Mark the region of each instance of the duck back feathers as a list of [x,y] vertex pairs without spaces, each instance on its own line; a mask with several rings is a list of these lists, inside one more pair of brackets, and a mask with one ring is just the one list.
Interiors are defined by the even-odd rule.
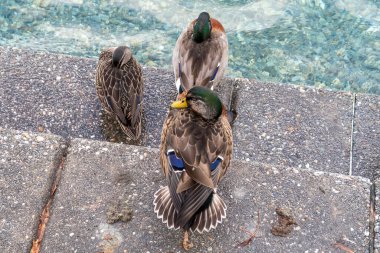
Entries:
[[202,40],[194,41],[194,27],[197,20],[195,20],[182,32],[177,41],[173,53],[172,62],[175,75],[177,89],[181,94],[181,91],[190,89],[194,86],[205,86],[212,89],[219,83],[223,75],[228,64],[228,43],[226,34],[221,23],[215,19],[210,18],[211,30],[209,37],[206,39],[202,37]]
[[122,46],[117,48],[112,48],[102,51],[99,58],[96,73],[96,91],[103,108],[110,114],[115,116],[126,135],[132,139],[138,139],[141,133],[142,104],[143,88],[143,83],[141,66],[139,64],[132,55],[131,51],[128,47]]

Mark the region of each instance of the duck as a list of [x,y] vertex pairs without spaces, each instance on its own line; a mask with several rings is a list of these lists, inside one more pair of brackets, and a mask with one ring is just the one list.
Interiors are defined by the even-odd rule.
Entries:
[[226,216],[227,206],[217,192],[217,187],[229,166],[232,154],[233,140],[231,127],[228,121],[227,111],[217,95],[207,87],[195,86],[190,89],[181,93],[173,103],[163,126],[160,147],[160,163],[168,185],[160,188],[154,195],[154,211],[167,227],[177,229],[182,228],[184,232],[182,244],[183,248],[187,250],[194,246],[189,240],[189,232],[196,231],[200,233],[216,228]]
[[124,133],[132,140],[136,140],[140,137],[141,133],[142,105],[143,89],[144,84],[143,80],[141,67],[137,60],[133,57],[131,49],[126,46],[120,46],[103,50],[100,54],[96,70],[96,93],[103,107],[107,113],[116,118]]
[[194,86],[204,86],[213,90],[215,86],[219,83],[224,74],[226,68],[228,64],[228,42],[226,33],[222,24],[217,20],[213,18],[206,12],[201,12],[197,19],[193,20],[182,32],[176,42],[172,57],[172,62],[174,70],[176,87],[180,95],[184,90],[188,90]]

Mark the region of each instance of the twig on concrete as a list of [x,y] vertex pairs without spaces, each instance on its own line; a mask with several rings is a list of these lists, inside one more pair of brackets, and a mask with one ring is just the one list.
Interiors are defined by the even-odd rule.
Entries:
[[33,240],[32,247],[30,253],[39,253],[42,242],[44,235],[47,223],[48,223],[50,215],[50,210],[52,202],[54,198],[57,187],[60,180],[62,169],[63,171],[64,162],[65,158],[63,157],[59,166],[57,170],[55,178],[51,187],[49,198],[44,208],[40,217],[40,222],[38,226],[37,236],[37,240]]
[[333,244],[333,246],[337,248],[342,250],[347,253],[355,253],[353,250],[346,246],[342,244],[337,242],[338,243]]
[[240,248],[248,246],[253,240],[253,239],[257,237],[257,235],[260,225],[260,214],[258,210],[258,215],[256,227],[254,231],[255,232],[252,232],[248,230],[244,227],[241,227],[240,229],[248,234],[250,237],[245,240],[242,242],[241,242],[235,246],[236,248],[240,247]]

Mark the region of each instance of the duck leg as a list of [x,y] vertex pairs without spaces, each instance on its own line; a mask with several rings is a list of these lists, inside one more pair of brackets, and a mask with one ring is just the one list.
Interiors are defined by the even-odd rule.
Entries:
[[184,231],[183,241],[182,243],[183,247],[186,251],[192,248],[193,246],[194,245],[190,242],[189,238],[189,234],[187,230]]

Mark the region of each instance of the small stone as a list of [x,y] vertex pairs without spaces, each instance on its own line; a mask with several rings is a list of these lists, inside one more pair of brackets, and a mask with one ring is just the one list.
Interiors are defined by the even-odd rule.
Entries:
[[45,140],[44,137],[41,136],[37,136],[36,139],[38,142],[41,142]]

